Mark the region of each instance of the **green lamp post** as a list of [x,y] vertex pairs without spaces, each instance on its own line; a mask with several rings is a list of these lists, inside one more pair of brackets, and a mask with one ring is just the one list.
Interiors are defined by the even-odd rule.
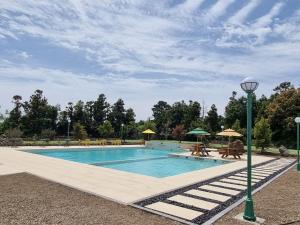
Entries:
[[256,221],[256,217],[254,211],[252,196],[251,176],[252,164],[251,160],[251,156],[252,148],[251,150],[252,142],[252,101],[253,93],[257,88],[259,84],[257,81],[252,78],[248,77],[243,80],[241,84],[240,84],[242,89],[247,93],[247,198],[245,204],[245,209],[243,217],[245,220],[252,221]]
[[300,117],[296,117],[295,120],[295,121],[297,125],[297,171],[300,171],[300,152],[299,154],[300,148],[300,142],[299,144],[300,140],[299,141],[300,137],[300,127],[299,129],[300,123]]

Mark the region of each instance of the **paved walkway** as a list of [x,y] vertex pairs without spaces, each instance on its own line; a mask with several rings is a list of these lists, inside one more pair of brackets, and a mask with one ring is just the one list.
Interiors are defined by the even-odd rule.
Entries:
[[[247,173],[245,169],[241,169],[241,170],[224,175],[202,182],[159,195],[133,204],[136,207],[141,207],[146,210],[175,219],[188,224],[201,224],[211,219],[219,213],[245,196],[247,187]],[[253,168],[253,176],[252,183],[253,189],[256,189],[289,167],[296,161],[292,159],[284,159],[280,159],[258,165]]]

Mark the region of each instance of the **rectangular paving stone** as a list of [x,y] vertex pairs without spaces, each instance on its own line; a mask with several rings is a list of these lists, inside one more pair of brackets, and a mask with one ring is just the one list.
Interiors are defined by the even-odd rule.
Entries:
[[210,191],[215,191],[215,192],[227,194],[232,195],[236,195],[240,193],[240,191],[233,190],[225,188],[217,187],[209,185],[202,185],[204,186],[200,186],[199,188]]
[[174,201],[188,205],[194,206],[203,209],[210,210],[216,207],[218,204],[210,202],[203,200],[198,199],[184,196],[180,195],[178,195],[168,198],[168,200]]
[[220,186],[224,187],[233,188],[241,190],[245,190],[246,188],[247,187],[243,185],[231,184],[220,182],[213,182],[209,184],[211,184]]
[[[266,177],[267,176],[263,176],[253,175],[252,173],[252,178],[265,179]],[[241,174],[236,174],[236,176],[238,176],[247,177],[247,173],[239,173]]]
[[254,170],[251,172],[256,173],[269,176],[273,174],[275,172],[273,171],[274,172],[269,172],[257,170]]
[[261,168],[255,168],[255,170],[268,171],[272,171],[270,172],[277,171],[277,169],[273,169]]
[[[229,182],[230,183],[243,185],[247,185],[247,181],[236,180],[227,178],[223,178],[225,179],[221,179],[220,181]],[[254,182],[251,183],[254,184]]]
[[267,167],[264,169],[268,169],[279,170],[285,167]]
[[274,173],[273,171],[265,170],[256,169],[252,169],[253,172],[267,174],[268,175]]
[[[230,176],[229,178],[238,179],[238,180],[247,181],[247,177],[234,176]],[[259,182],[261,179],[262,178],[258,179],[252,178],[252,181],[255,182]]]
[[219,194],[216,194],[204,191],[192,189],[193,190],[190,190],[184,193],[186,193],[192,195],[193,195],[206,198],[219,201],[222,202],[224,202],[230,199],[230,197]]
[[[267,177],[268,175],[255,172],[252,172],[252,175],[264,177]],[[241,174],[246,174],[247,176],[247,172],[241,172]]]
[[166,203],[162,202],[158,202],[146,206],[146,208],[152,209],[158,211],[169,214],[174,216],[184,218],[182,219],[192,220],[197,217],[203,214],[204,213],[193,210],[181,207]]

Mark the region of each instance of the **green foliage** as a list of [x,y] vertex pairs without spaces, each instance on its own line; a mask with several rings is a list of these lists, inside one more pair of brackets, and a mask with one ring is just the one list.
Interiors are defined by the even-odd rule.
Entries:
[[200,118],[200,114],[201,108],[199,103],[195,101],[189,101],[188,105],[185,101],[175,102],[171,107],[167,102],[160,101],[153,106],[152,110],[157,132],[159,136],[164,136],[166,139],[170,133],[170,131],[180,124],[184,125],[188,129],[193,129],[193,123]]
[[244,97],[242,97],[238,99],[236,97],[237,93],[235,91],[231,94],[233,95],[230,97],[228,105],[225,108],[225,126],[228,127],[232,127],[236,120],[243,121],[243,122],[244,123],[240,125],[244,128],[245,126],[246,128],[246,124],[244,121],[246,121],[246,98]]
[[240,122],[237,118],[236,120],[232,126],[232,129],[238,132],[241,132],[241,129]]
[[[99,135],[99,127],[103,128],[105,121],[109,121],[113,129],[113,134],[109,132],[109,136],[120,137],[122,124],[123,124],[122,136],[128,138],[142,137],[141,132],[146,129],[150,129],[156,131],[158,137],[166,139],[170,136],[174,128],[178,125],[182,124],[187,131],[191,130],[195,128],[200,127],[214,134],[220,130],[221,125],[225,125],[226,128],[233,128],[244,135],[247,120],[246,105],[246,100],[245,96],[237,97],[237,93],[233,92],[225,109],[224,117],[218,115],[216,106],[212,105],[206,117],[200,115],[201,107],[197,101],[188,101],[190,102],[178,101],[171,105],[164,101],[160,101],[152,107],[154,120],[141,121],[136,124],[134,110],[130,108],[126,109],[124,101],[120,99],[112,105],[107,102],[104,94],[100,94],[96,100],[87,102],[79,101],[76,103],[69,102],[66,108],[61,110],[59,106],[51,106],[41,90],[36,90],[29,100],[23,102],[21,96],[15,95],[13,98],[14,108],[8,113],[8,117],[0,124],[0,134],[2,134],[7,130],[14,128],[19,128],[23,133],[23,137],[37,137],[44,136],[44,130],[51,130],[56,132],[60,136],[67,136],[68,126],[68,119],[70,119],[70,133],[76,136],[87,137],[87,136],[96,137]],[[262,118],[266,118],[272,130],[272,142],[277,145],[285,145],[291,147],[295,145],[295,138],[296,126],[294,119],[300,111],[300,105],[299,88],[297,89],[289,82],[283,82],[274,89],[274,93],[268,98],[264,95],[257,100],[255,94],[253,100],[253,122],[259,122]],[[107,135],[101,133],[102,137]],[[0,119],[4,119],[1,114]],[[213,134],[210,138],[214,138]]]
[[254,132],[255,144],[256,148],[261,148],[262,153],[263,152],[265,148],[269,147],[271,142],[271,131],[270,126],[268,123],[267,119],[263,118],[261,118],[256,124],[254,128]]
[[163,101],[159,101],[158,103],[154,105],[152,109],[155,122],[156,126],[156,130],[158,134],[166,136],[169,134],[169,129],[171,121],[170,118],[170,113],[171,107],[167,102]]
[[6,130],[2,140],[3,142],[10,146],[18,146],[23,144],[23,141],[21,137],[23,135],[22,131],[18,128],[10,128]]
[[54,140],[54,139],[56,135],[56,134],[55,130],[49,129],[44,129],[46,130],[42,130],[41,135],[42,138],[50,140]]
[[290,147],[295,147],[296,122],[295,124],[294,119],[300,112],[300,88],[296,89],[283,83],[283,87],[274,95],[272,100],[266,109],[268,117],[268,121],[270,125],[272,132],[272,139],[274,144],[278,146],[283,145]]
[[23,133],[19,128],[10,128],[5,131],[5,136],[8,138],[22,138],[20,137],[24,134]]
[[154,121],[149,119],[145,121],[142,121],[138,122],[137,127],[138,132],[140,136],[138,137],[142,137],[145,136],[141,133],[145,130],[150,129],[156,132],[156,125]]
[[75,123],[73,127],[73,136],[75,140],[83,140],[87,138],[88,136],[84,126],[83,126],[79,123]]
[[98,132],[100,136],[101,137],[105,138],[112,137],[114,133],[114,130],[110,122],[108,121],[103,121],[105,122],[101,125],[99,125],[98,130]]
[[25,136],[26,135],[40,134],[42,130],[47,129],[55,129],[56,127],[56,121],[58,113],[58,107],[49,105],[47,100],[43,95],[43,91],[39,90],[36,90],[32,96],[31,96],[29,101],[25,101],[23,104],[23,107],[25,114],[22,118],[22,123],[21,127],[24,132]]
[[179,141],[180,142],[182,141],[183,137],[184,137],[186,132],[184,128],[184,125],[178,125],[173,129],[172,134],[173,138]]
[[210,133],[214,133],[220,130],[219,120],[219,116],[218,115],[216,106],[213,104],[211,107],[210,111],[208,111],[207,116],[205,119],[205,123],[207,124],[208,130]]
[[137,124],[133,121],[128,124],[123,126],[122,134],[123,138],[123,139],[128,138],[137,138],[139,137]]
[[20,127],[21,125],[22,111],[21,113],[22,106],[22,102],[21,104],[22,98],[22,97],[18,95],[14,95],[16,96],[13,96],[13,102],[15,106],[14,107],[11,111],[10,111],[8,120],[7,121],[9,127],[12,128]]
[[108,119],[111,123],[114,129],[116,136],[120,136],[121,134],[121,128],[122,124],[125,124],[126,112],[126,111],[124,107],[124,102],[122,99],[118,99],[116,103],[111,107],[111,111],[109,115],[108,114]]
[[95,102],[94,101],[93,108],[93,117],[95,121],[96,124],[103,124],[106,119],[110,109],[109,107],[110,107],[109,103],[106,100],[106,98],[104,94],[100,94]]

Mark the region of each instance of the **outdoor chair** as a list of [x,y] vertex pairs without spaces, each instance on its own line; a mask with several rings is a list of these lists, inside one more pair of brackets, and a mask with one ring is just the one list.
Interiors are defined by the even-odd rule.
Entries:
[[205,145],[202,143],[198,144],[197,144],[193,146],[193,149],[191,155],[204,156],[209,156],[209,154],[210,150],[207,150]]
[[243,155],[244,151],[245,153],[243,142],[239,140],[236,140],[228,145],[228,147],[222,148],[218,150],[219,154],[222,154],[222,156],[220,157],[224,158],[229,157],[227,156],[231,155],[236,159],[241,159],[240,155]]

